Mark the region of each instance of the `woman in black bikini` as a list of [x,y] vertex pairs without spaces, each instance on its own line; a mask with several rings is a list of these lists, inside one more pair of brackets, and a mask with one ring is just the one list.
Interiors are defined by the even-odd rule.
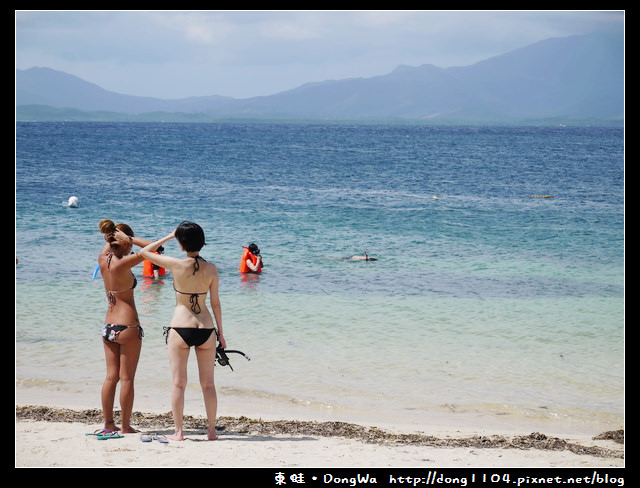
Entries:
[[[214,369],[217,341],[225,348],[226,344],[223,334],[221,308],[218,291],[219,279],[217,267],[200,256],[199,252],[205,244],[204,232],[199,225],[191,222],[183,222],[169,235],[143,248],[139,253],[144,258],[170,271],[173,277],[173,282],[176,298],[176,305],[170,325],[165,331],[173,383],[171,401],[176,433],[168,438],[175,440],[184,440],[183,425],[184,396],[187,383],[187,365],[190,349],[193,345],[196,354],[200,379],[208,421],[208,439],[213,440],[217,439],[215,429],[217,410],[217,397],[214,381]],[[153,251],[175,236],[187,258],[182,259],[156,254]],[[206,297],[208,293],[213,316],[206,305]]]
[[[140,255],[130,253],[133,245],[146,246],[150,241],[136,237],[130,227],[125,224],[115,225],[112,220],[104,219],[99,222],[99,229],[104,235],[106,243],[99,256],[98,261],[107,296],[108,308],[102,332],[106,363],[106,375],[101,394],[105,430],[127,433],[138,432],[130,424],[134,398],[134,380],[141,349],[143,333],[139,320],[134,299],[134,291],[137,281],[130,269],[144,260]],[[117,383],[121,382],[120,397],[122,429],[115,426],[113,408]]]

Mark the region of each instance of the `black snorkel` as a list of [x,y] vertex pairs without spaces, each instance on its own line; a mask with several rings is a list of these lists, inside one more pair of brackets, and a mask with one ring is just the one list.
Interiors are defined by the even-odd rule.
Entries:
[[219,345],[216,350],[216,359],[218,363],[222,366],[229,366],[233,372],[233,369],[228,359],[227,353],[234,353],[239,354],[246,358],[250,362],[250,357],[244,353],[238,350],[226,350]]

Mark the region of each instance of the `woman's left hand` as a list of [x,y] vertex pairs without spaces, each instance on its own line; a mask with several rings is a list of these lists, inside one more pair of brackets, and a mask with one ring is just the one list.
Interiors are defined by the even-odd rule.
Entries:
[[121,230],[120,229],[116,229],[114,233],[114,237],[119,241],[124,241],[131,242],[131,237],[129,236]]

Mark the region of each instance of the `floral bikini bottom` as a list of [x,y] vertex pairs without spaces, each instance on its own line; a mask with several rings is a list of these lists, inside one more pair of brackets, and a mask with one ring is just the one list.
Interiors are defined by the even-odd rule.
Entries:
[[128,325],[108,324],[104,324],[102,331],[102,335],[104,340],[108,342],[116,343],[120,332],[130,328],[139,328],[139,336],[141,340],[144,335],[143,328],[139,325]]

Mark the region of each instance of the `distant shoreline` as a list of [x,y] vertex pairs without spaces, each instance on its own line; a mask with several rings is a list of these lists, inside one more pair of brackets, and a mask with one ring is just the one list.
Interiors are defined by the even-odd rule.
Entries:
[[311,117],[254,117],[256,118],[238,116],[220,117],[203,113],[171,112],[153,112],[134,114],[104,111],[85,111],[77,109],[58,108],[44,105],[17,105],[16,110],[16,122],[25,123],[59,122],[64,123],[179,123],[190,124],[297,124],[338,126],[343,124],[354,125],[441,126],[498,127],[526,127],[531,126],[568,128],[573,127],[600,127],[625,129],[625,120],[583,120],[531,119],[520,121],[475,121],[459,120],[437,121],[429,119],[416,119],[395,117],[365,118],[335,118],[331,119]]

